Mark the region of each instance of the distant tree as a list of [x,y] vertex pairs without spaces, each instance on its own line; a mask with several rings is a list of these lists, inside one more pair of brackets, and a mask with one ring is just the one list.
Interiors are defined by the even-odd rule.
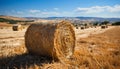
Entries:
[[3,18],[0,18],[0,22],[8,22],[8,20]]
[[10,20],[9,23],[12,24],[16,24],[17,22],[18,21]]
[[120,25],[120,21],[119,22],[115,22],[111,24],[113,25]]
[[85,26],[87,26],[86,22],[84,25]]
[[108,21],[104,21],[100,24],[102,25],[106,25],[110,22]]
[[34,20],[25,20],[27,21],[19,20],[14,20],[2,18],[0,18],[0,22],[7,22],[11,24],[16,24],[18,22],[34,22]]
[[98,22],[94,22],[93,25],[93,26],[97,26],[99,23]]

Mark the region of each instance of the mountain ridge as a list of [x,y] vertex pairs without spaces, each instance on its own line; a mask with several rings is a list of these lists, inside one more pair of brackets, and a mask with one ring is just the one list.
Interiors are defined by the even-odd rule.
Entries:
[[37,20],[41,19],[46,20],[74,20],[72,21],[77,20],[84,20],[82,21],[87,20],[92,21],[96,21],[100,22],[105,21],[115,22],[120,21],[120,18],[110,18],[96,17],[85,17],[81,16],[75,17],[53,17],[55,16],[51,17],[20,17],[10,16],[4,15],[0,15],[0,18],[4,18],[14,20],[24,20],[22,21],[27,20]]
[[69,20],[91,20],[100,22],[104,21],[108,21],[113,22],[120,21],[120,18],[110,18],[96,17],[26,17],[24,18],[31,19],[41,19],[54,20],[58,20],[62,19],[66,20],[64,19]]

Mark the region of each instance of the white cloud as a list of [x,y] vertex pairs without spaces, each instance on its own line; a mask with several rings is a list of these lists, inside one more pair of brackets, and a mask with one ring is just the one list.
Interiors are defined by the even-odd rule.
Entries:
[[37,13],[41,11],[39,10],[32,9],[28,11],[31,13]]
[[55,11],[56,9],[56,11],[60,9],[58,8],[54,8]]
[[84,8],[77,8],[76,10],[77,12],[88,13],[99,13],[105,11],[104,8],[106,7],[96,6],[92,6],[94,7]]
[[56,12],[53,11],[49,12],[43,12],[40,14],[45,15],[54,15],[52,16],[56,15],[59,15],[59,12]]
[[108,12],[120,12],[120,5],[116,5],[112,6],[95,6],[84,8],[78,7],[75,11],[82,13],[87,13],[88,14],[95,13]]
[[107,10],[111,12],[120,12],[120,5],[116,5],[112,7],[111,6],[107,6]]
[[47,9],[42,10],[45,11],[47,11]]
[[23,12],[22,11],[18,11],[15,13],[19,14],[23,14]]
[[58,8],[51,8],[51,10],[45,9],[41,10],[37,9],[25,10],[20,11],[22,10],[12,10],[8,12],[9,11],[5,11],[1,13],[9,15],[24,16],[30,16],[43,17],[58,16],[65,16],[69,17],[82,16],[87,16],[92,17],[90,16],[95,17],[120,17],[120,5],[115,5],[113,6],[98,6],[84,7],[79,7],[75,9],[76,8],[72,8],[76,10],[67,11],[61,10]]

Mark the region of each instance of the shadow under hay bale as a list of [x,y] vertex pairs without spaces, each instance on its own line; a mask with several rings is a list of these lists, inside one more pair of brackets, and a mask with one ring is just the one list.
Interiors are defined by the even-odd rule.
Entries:
[[19,55],[8,57],[0,58],[0,69],[29,69],[29,67],[35,65],[35,64],[38,65],[42,66],[42,64],[48,63],[52,63],[52,58],[51,57],[41,56],[34,55],[26,53],[25,54]]
[[16,24],[12,26],[13,31],[18,31],[22,30],[22,26],[17,24]]
[[40,24],[34,24],[30,25],[25,34],[25,43],[27,48],[29,52],[33,54],[47,56],[51,56],[53,59],[62,61],[63,63],[64,59],[66,61],[70,59],[73,54],[75,46],[75,37],[74,26],[70,23],[66,21],[63,21],[59,23],[48,23],[42,24],[44,23]]

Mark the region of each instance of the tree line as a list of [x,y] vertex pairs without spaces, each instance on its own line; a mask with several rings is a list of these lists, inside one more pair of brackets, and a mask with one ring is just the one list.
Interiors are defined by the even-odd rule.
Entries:
[[101,22],[94,22],[93,25],[96,26],[99,24],[100,25],[105,25],[109,24],[114,25],[120,25],[120,21],[110,23],[109,21],[102,21],[104,22],[99,23]]
[[21,20],[14,20],[2,18],[0,18],[0,22],[8,22],[10,24],[15,24],[19,22],[34,22],[34,20],[23,20],[25,21]]

